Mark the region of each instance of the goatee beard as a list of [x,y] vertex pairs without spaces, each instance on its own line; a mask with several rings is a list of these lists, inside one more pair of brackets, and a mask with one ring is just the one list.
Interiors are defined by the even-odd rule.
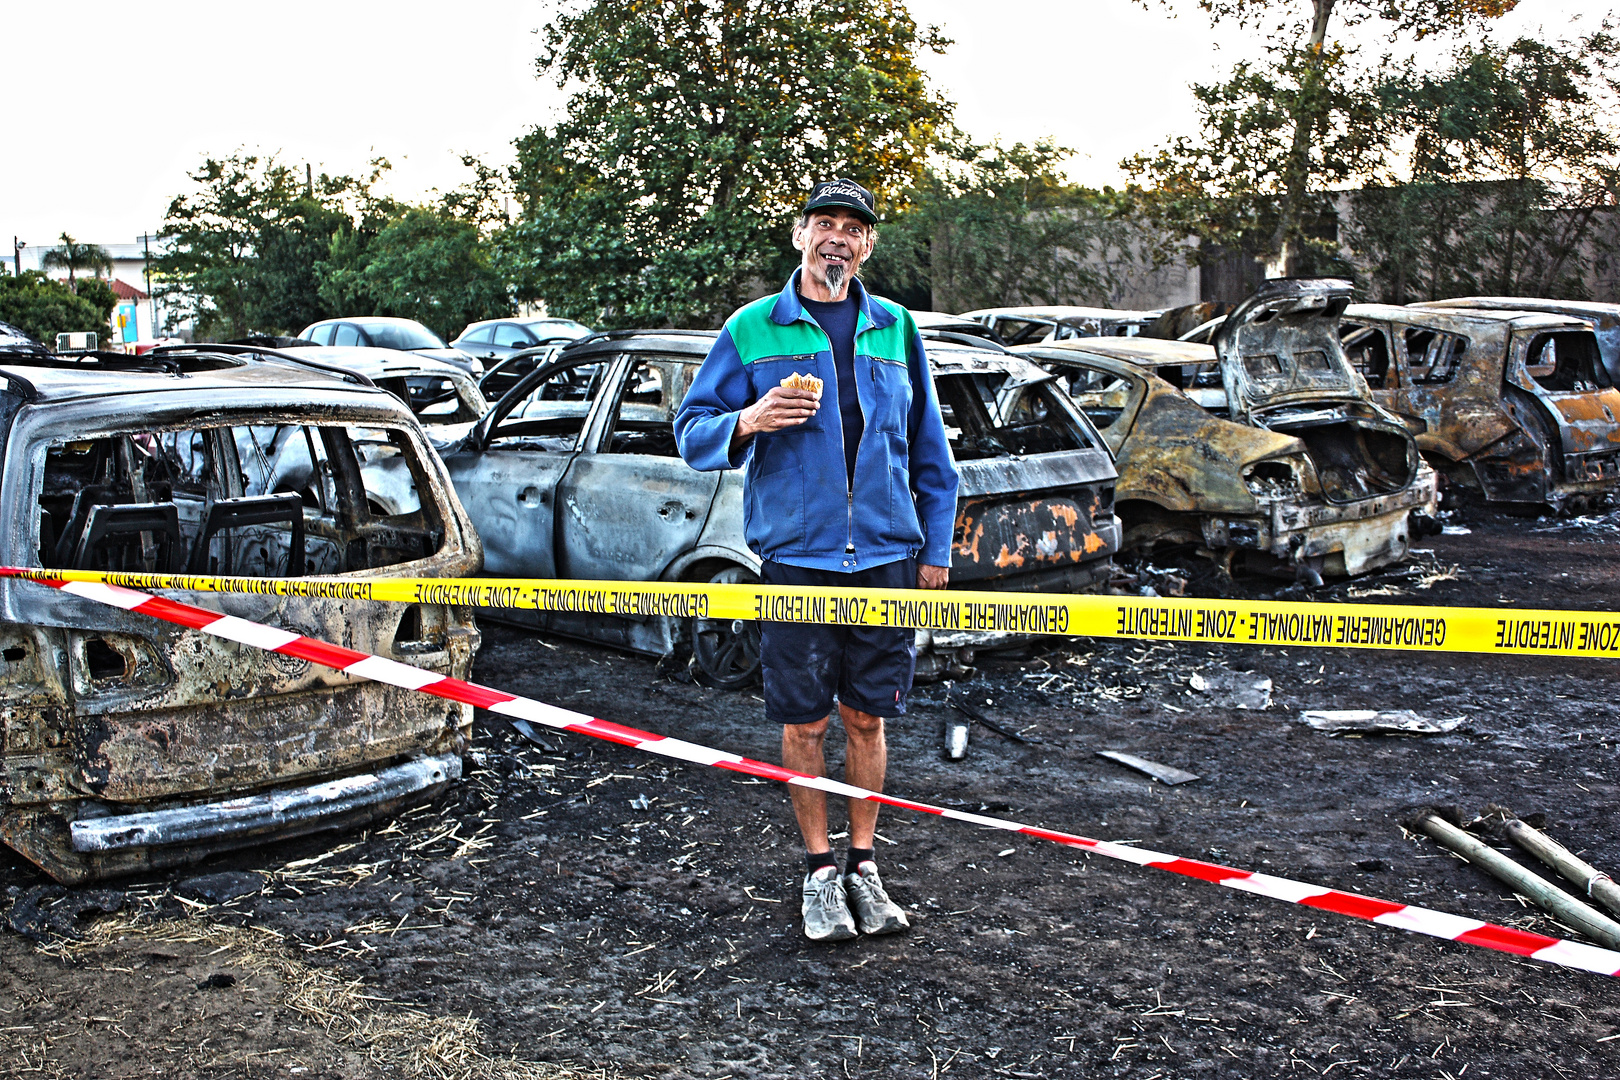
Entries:
[[844,264],[834,264],[827,267],[826,278],[829,289],[834,295],[841,293],[844,287],[848,274],[848,266]]

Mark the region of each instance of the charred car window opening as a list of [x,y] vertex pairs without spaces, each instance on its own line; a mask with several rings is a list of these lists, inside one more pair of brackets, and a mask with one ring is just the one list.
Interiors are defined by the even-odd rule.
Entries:
[[1389,377],[1391,355],[1387,333],[1379,327],[1365,326],[1347,322],[1343,324],[1343,342],[1348,359],[1353,369],[1360,373],[1371,389],[1383,389]]
[[[444,528],[436,506],[414,494],[427,480],[408,437],[396,430],[329,425],[265,424],[130,432],[52,443],[46,448],[37,522],[40,564],[45,567],[147,572],[218,573],[257,577],[321,575],[372,569],[433,556],[443,546]],[[414,481],[404,499],[382,500],[365,489],[362,464],[393,456],[407,458]]]
[[689,385],[696,366],[671,358],[648,358],[635,360],[628,373],[613,421],[612,429],[606,448],[609,453],[678,458],[679,452],[674,435],[673,420],[676,403]]
[[1014,383],[1006,373],[977,372],[970,374],[942,374],[936,377],[936,386],[953,457],[960,461],[1007,455],[1025,455],[1090,449],[1093,445],[1080,428],[1057,419],[1065,414],[1052,397],[1052,382]]
[[391,393],[410,406],[413,413],[425,423],[470,423],[479,419],[480,414],[457,393],[455,383],[448,377],[429,375],[389,376],[374,380],[379,387]]
[[1468,343],[1467,338],[1422,327],[1409,327],[1404,334],[1404,343],[1408,360],[1409,380],[1414,384],[1444,384],[1454,379],[1467,353]]
[[1542,333],[1532,339],[1526,351],[1525,362],[1526,373],[1544,389],[1554,392],[1591,392],[1611,385],[1600,361],[1594,335],[1584,332]]
[[504,413],[498,415],[490,437],[490,446],[510,450],[536,450],[567,453],[577,449],[582,432],[609,371],[609,361],[597,361],[569,364],[552,369],[524,397],[503,399],[499,407]]
[[[1122,419],[1137,389],[1125,376],[1110,372],[1088,368],[1076,368],[1062,372],[1058,377],[1059,385],[1066,383],[1069,396],[1099,431],[1106,432]],[[1180,375],[1181,368],[1175,367],[1170,369]]]

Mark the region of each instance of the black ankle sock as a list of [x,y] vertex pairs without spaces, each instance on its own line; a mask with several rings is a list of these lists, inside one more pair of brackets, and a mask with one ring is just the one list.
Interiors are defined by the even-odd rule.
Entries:
[[875,852],[873,848],[860,849],[852,847],[848,849],[846,863],[846,874],[856,874],[862,861],[875,861]]
[[809,874],[813,874],[823,867],[832,867],[836,869],[837,863],[835,858],[830,850],[819,854],[807,852],[806,857]]

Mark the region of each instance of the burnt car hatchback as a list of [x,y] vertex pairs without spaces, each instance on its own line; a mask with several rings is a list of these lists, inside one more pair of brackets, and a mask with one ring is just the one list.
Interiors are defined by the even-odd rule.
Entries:
[[[477,425],[462,446],[444,451],[445,466],[483,539],[489,574],[594,579],[737,582],[755,580],[760,561],[743,540],[743,471],[695,472],[679,457],[672,425],[674,415],[715,335],[712,331],[640,331],[597,335],[571,344],[521,379]],[[960,588],[1075,591],[1107,581],[1120,535],[1113,508],[1116,473],[1108,449],[1086,419],[1039,368],[989,342],[934,336],[926,346],[960,482],[950,584]],[[658,656],[688,658],[695,675],[711,685],[734,687],[749,684],[758,670],[757,628],[742,622],[651,616],[633,619],[564,612],[502,612],[501,617]],[[1004,639],[980,632],[920,632],[919,671],[922,676],[970,661],[972,651]]]
[[[0,510],[0,561],[11,566],[285,577],[461,576],[480,566],[480,545],[419,425],[404,404],[355,375],[346,379],[252,350],[168,349],[140,358],[104,355],[68,360],[41,351],[0,353],[4,503]],[[458,776],[470,729],[470,709],[98,604],[31,582],[7,578],[0,586],[0,693],[4,703],[0,838],[65,884],[175,864],[263,840],[364,821],[438,792]],[[466,677],[479,638],[467,613],[439,605],[384,605],[363,600],[185,593],[188,602],[451,675]],[[316,480],[299,492],[271,488],[265,448],[277,440],[301,444],[318,464]],[[385,457],[414,478],[411,504],[384,511],[368,496],[361,471]]]

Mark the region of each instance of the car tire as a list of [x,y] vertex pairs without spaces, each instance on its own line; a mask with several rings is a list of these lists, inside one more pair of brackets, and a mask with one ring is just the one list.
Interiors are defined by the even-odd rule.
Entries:
[[[690,669],[695,682],[712,688],[734,690],[753,685],[760,678],[760,626],[754,621],[719,619],[694,619],[689,622],[689,640],[692,654]],[[753,584],[758,582],[758,576],[740,566],[729,566],[715,573],[709,580],[715,584]]]

